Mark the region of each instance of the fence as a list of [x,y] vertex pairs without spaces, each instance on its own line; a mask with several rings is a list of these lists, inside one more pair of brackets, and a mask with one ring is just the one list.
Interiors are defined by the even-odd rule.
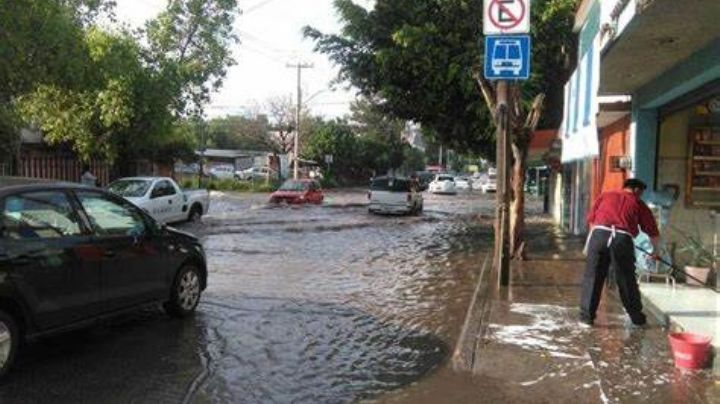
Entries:
[[[43,153],[32,152],[34,153],[23,153],[18,163],[17,171],[17,175],[24,177],[52,179],[56,180],[72,182],[79,182],[82,174],[82,169],[84,164],[72,155],[58,155],[51,152]],[[93,160],[88,163],[91,171],[103,185],[108,184],[110,177],[110,167],[101,160]],[[0,164],[0,175],[10,175],[11,172],[9,164]]]

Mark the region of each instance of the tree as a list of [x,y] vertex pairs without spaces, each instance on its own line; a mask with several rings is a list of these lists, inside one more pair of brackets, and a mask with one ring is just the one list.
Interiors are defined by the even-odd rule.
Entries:
[[327,35],[311,27],[304,28],[305,35],[316,42],[316,50],[327,55],[339,66],[340,78],[358,88],[361,94],[378,102],[380,110],[396,118],[420,122],[428,135],[444,145],[459,150],[471,150],[490,156],[493,149],[490,116],[476,88],[472,73],[480,58],[478,43],[481,33],[480,18],[483,0],[377,0],[373,10],[369,11],[350,0],[336,0],[334,4],[344,26],[340,35]]
[[374,161],[368,165],[376,171],[382,173],[400,168],[404,163],[406,145],[401,136],[406,124],[401,120],[393,118],[382,112],[378,104],[368,99],[362,98],[350,105],[351,114],[350,118],[356,129],[358,136],[368,139],[380,146],[381,152],[374,155]]
[[[0,8],[0,21],[12,22],[10,31],[0,31],[0,35],[12,39],[6,47],[0,46],[0,51],[13,57],[11,65],[0,61],[0,74],[10,75],[4,87],[0,83],[0,95],[12,103],[11,110],[19,114],[27,125],[34,125],[42,130],[45,140],[52,144],[68,144],[84,160],[99,156],[126,166],[133,159],[143,157],[169,159],[186,153],[195,143],[182,128],[182,118],[200,113],[211,92],[221,86],[227,67],[233,63],[228,46],[236,39],[232,32],[236,6],[235,0],[170,0],[167,9],[147,25],[146,30],[133,33],[120,29],[106,30],[95,23],[95,19],[111,6],[112,2],[103,0],[57,0],[53,1],[19,0],[21,7]],[[33,39],[37,26],[52,28],[47,38]],[[28,74],[16,73],[26,66]],[[57,63],[52,59],[60,53]],[[122,174],[127,168],[119,167]]]
[[280,149],[284,154],[292,151],[294,146],[295,114],[296,107],[293,102],[291,95],[275,97],[267,101],[266,108],[268,112],[269,118]]
[[175,93],[172,106],[177,115],[200,114],[211,93],[221,87],[228,68],[235,63],[230,50],[230,45],[238,40],[233,31],[233,24],[238,11],[236,0],[169,0],[165,11],[147,24],[145,30],[149,47],[146,57],[148,63],[161,73],[166,85]]
[[[344,27],[339,35],[328,35],[310,27],[305,27],[305,35],[316,41],[316,50],[329,56],[340,68],[340,78],[357,87],[362,94],[379,100],[383,111],[396,117],[421,123],[432,141],[465,153],[470,152],[494,161],[493,110],[483,99],[478,81],[482,57],[482,0],[377,0],[373,9],[369,11],[350,0],[336,0],[335,5]],[[572,29],[575,0],[535,0],[532,7],[533,73],[531,79],[513,91],[527,100],[538,94],[547,94],[547,109],[553,111],[538,123],[545,127],[557,127],[561,114],[562,90],[569,73],[568,58],[574,44]],[[540,112],[539,102],[525,103],[516,105],[518,119],[513,121],[517,140],[513,145],[517,162],[514,173],[524,168],[531,131],[541,117],[537,112],[528,120],[522,120],[534,104]],[[513,251],[521,256],[524,200],[522,175],[513,175]]]
[[257,115],[253,117],[235,116],[230,116],[212,119],[208,122],[207,134],[208,138],[208,143],[211,147],[223,149],[259,150],[276,152],[280,149],[270,133],[270,125],[266,115]]
[[[570,67],[567,49],[574,49],[574,37],[572,30],[574,20],[575,2],[571,0],[543,0],[533,2],[531,19],[534,23],[531,32],[533,39],[534,72],[530,80],[522,85],[515,84],[510,87],[512,104],[508,105],[509,119],[509,129],[511,133],[511,151],[512,155],[510,177],[510,255],[517,259],[524,259],[525,196],[524,188],[528,151],[532,136],[539,125],[543,124],[550,127],[556,127],[562,118],[563,86],[570,73]],[[496,126],[498,125],[496,111],[497,100],[495,87],[476,72],[475,76],[488,107],[492,111]],[[551,112],[543,116],[543,111],[547,103]],[[532,103],[526,101],[533,97]]]

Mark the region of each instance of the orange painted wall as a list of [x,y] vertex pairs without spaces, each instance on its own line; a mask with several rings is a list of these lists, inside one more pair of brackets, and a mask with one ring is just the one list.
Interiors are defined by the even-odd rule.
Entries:
[[628,116],[617,121],[607,126],[601,130],[599,138],[600,148],[600,154],[599,158],[594,160],[593,171],[592,200],[594,201],[603,191],[621,189],[623,183],[627,177],[626,170],[616,171],[611,170],[611,156],[618,156],[627,155],[628,151],[628,142],[630,134],[630,117]]

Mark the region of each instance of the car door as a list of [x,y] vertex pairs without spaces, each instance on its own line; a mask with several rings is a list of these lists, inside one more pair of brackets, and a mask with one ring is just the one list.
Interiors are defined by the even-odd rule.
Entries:
[[91,191],[77,191],[76,195],[95,233],[96,243],[102,251],[103,257],[102,266],[102,296],[108,310],[115,310],[152,300],[165,297],[168,293],[169,277],[167,246],[154,228],[154,224],[145,218],[138,208],[122,199],[106,193]]
[[177,211],[182,210],[182,205],[181,201],[174,201],[177,194],[174,188],[170,182],[166,180],[161,180],[156,182],[150,194],[151,204],[152,208],[151,212],[153,217],[161,223],[167,223],[172,221],[173,217],[177,215]]
[[5,197],[0,204],[2,211],[0,230],[5,249],[0,265],[5,267],[17,291],[33,315],[36,325],[42,330],[56,327],[96,315],[102,311],[101,296],[101,269],[102,253],[94,243],[92,235],[78,213],[77,207],[65,190],[53,189],[24,192]]
[[314,181],[311,181],[309,185],[309,195],[308,199],[313,203],[321,203],[323,198],[322,193],[320,187],[318,183]]
[[165,218],[165,223],[171,223],[179,221],[185,218],[185,213],[183,210],[185,203],[185,197],[175,185],[169,180],[159,181],[163,184],[164,192],[164,197],[168,202],[168,207],[169,209]]

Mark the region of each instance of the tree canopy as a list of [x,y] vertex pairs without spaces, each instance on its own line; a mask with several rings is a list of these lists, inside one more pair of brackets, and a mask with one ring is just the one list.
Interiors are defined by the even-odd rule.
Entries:
[[[480,70],[483,56],[482,20],[482,0],[377,0],[371,10],[347,0],[336,0],[334,4],[343,25],[340,34],[325,34],[311,27],[304,28],[305,35],[315,41],[317,51],[329,56],[340,68],[340,78],[358,88],[363,95],[378,100],[382,111],[400,119],[420,122],[427,133],[446,146],[492,158],[494,154],[494,136],[491,118],[474,77]],[[526,93],[549,92],[549,102],[562,101],[562,88],[567,76],[567,50],[572,48],[573,36],[571,31],[575,0],[535,0],[532,7],[533,34],[533,77],[523,85]],[[544,126],[555,126],[559,121],[551,113],[544,121]]]
[[130,31],[121,27],[97,23],[101,15],[112,21],[113,2],[109,0],[0,0],[0,120],[0,140],[5,148],[12,147],[21,126],[39,128],[48,144],[68,144],[83,160],[99,156],[112,162],[122,155],[122,161],[139,157],[171,158],[194,148],[194,137],[186,132],[193,127],[184,124],[183,118],[200,114],[211,93],[221,85],[228,66],[234,63],[228,47],[235,39],[232,28],[237,6],[235,0],[170,0],[165,10],[142,30]]

